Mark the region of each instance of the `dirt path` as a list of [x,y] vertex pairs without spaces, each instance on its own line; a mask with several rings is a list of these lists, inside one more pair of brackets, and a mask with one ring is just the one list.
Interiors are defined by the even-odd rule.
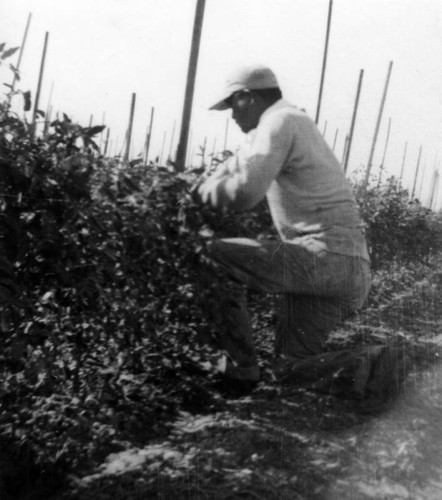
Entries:
[[273,500],[319,499],[324,500],[383,499],[436,500],[442,498],[442,434],[440,430],[440,415],[442,407],[442,367],[438,366],[418,378],[412,375],[407,382],[405,393],[391,408],[377,416],[363,417],[347,402],[297,388],[279,388],[263,385],[247,397],[221,401],[217,411],[201,415],[182,414],[173,424],[169,436],[143,448],[135,448],[110,456],[95,474],[75,479],[75,490],[63,498],[94,499],[190,499],[207,500],[250,499]]

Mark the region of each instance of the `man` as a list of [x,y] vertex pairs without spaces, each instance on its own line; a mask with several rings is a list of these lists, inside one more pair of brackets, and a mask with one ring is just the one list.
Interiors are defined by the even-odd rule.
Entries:
[[251,289],[280,295],[280,311],[276,329],[274,370],[275,376],[283,378],[294,366],[305,366],[306,360],[320,360],[328,335],[338,323],[362,306],[367,296],[370,283],[369,259],[363,229],[351,188],[338,161],[313,122],[306,114],[284,100],[275,75],[267,66],[254,65],[237,69],[228,77],[222,96],[210,109],[219,110],[232,109],[232,118],[248,137],[248,148],[242,161],[235,168],[221,167],[197,188],[195,195],[199,201],[221,209],[250,210],[266,197],[273,221],[279,236],[278,240],[227,239],[212,241],[210,255],[220,279],[216,281],[218,300],[213,300],[212,317],[217,327],[221,346],[228,354],[223,372],[230,381],[257,382],[260,375],[242,284]]

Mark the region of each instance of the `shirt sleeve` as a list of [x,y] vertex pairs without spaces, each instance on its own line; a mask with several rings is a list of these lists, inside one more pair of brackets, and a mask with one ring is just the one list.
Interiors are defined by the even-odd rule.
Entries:
[[216,208],[228,207],[237,210],[246,210],[254,207],[264,198],[271,184],[275,180],[282,168],[290,152],[294,137],[292,124],[289,115],[277,113],[264,117],[257,127],[255,136],[243,164],[239,170],[219,178],[210,177],[201,187],[202,197]]

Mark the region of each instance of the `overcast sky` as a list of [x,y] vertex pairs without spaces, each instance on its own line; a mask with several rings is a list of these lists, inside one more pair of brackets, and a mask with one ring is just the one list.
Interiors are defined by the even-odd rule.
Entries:
[[[128,123],[131,94],[135,91],[137,98],[133,136],[132,156],[141,152],[152,106],[155,111],[150,157],[175,151],[179,132],[196,0],[0,0],[0,29],[2,40],[10,46],[21,45],[28,14],[32,11],[32,19],[22,62],[22,89],[35,92],[45,32],[50,33],[40,106],[45,110],[53,83],[52,103],[54,110],[63,111],[83,125],[88,125],[91,114],[95,124],[100,123],[105,112],[105,122],[111,129],[112,153],[120,150]],[[412,188],[420,144],[423,150],[417,190],[423,201],[427,201],[433,170],[441,158],[442,118],[442,2],[438,0],[334,0],[328,62],[319,126],[331,146],[336,139],[335,153],[341,159],[346,135],[349,131],[360,69],[364,69],[364,77],[349,169],[352,173],[367,164],[389,62],[393,60],[393,69],[373,164],[375,174],[384,154],[389,117],[391,128],[385,163],[389,174],[400,175],[405,143],[408,142],[404,180]],[[229,69],[239,63],[262,62],[274,68],[285,97],[315,117],[322,63],[329,0],[207,0],[206,5],[194,102],[189,150],[195,152],[207,136],[207,150],[222,150],[228,112],[207,111],[208,106],[215,100]],[[228,148],[235,149],[242,136],[233,122],[229,122]],[[2,83],[11,81],[5,67],[0,72]],[[174,142],[170,143],[175,122]]]

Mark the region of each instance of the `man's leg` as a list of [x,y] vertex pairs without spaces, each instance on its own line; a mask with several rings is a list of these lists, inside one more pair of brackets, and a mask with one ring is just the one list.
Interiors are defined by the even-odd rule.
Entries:
[[322,351],[322,347],[329,333],[344,316],[361,306],[368,291],[368,264],[360,260],[331,254],[319,257],[301,247],[277,241],[260,242],[253,240],[237,238],[213,241],[208,255],[214,264],[214,276],[218,276],[212,283],[212,307],[221,345],[226,349],[239,375],[241,367],[248,368],[258,365],[244,296],[238,294],[239,283],[243,283],[250,289],[269,293],[282,294],[283,300],[275,346],[277,354],[302,359]]

